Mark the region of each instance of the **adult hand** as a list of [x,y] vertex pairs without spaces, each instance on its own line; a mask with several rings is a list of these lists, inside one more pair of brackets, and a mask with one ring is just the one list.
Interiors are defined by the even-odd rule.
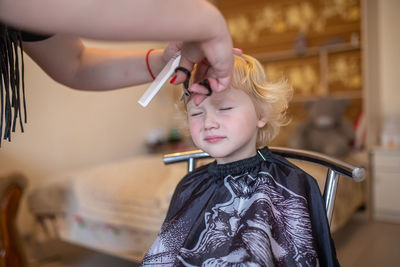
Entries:
[[171,58],[176,56],[181,52],[182,48],[182,42],[169,42],[166,48],[164,49],[163,54],[163,59],[166,65]]
[[186,68],[190,71],[192,71],[194,64],[203,65],[204,69],[204,75],[209,80],[211,89],[218,92],[227,88],[230,82],[233,68],[233,59],[232,46],[231,42],[221,43],[213,42],[197,44],[191,43],[184,43],[182,49],[182,59],[179,65]]
[[[193,100],[195,104],[195,105],[199,105],[207,96],[209,92],[204,86],[199,84],[199,82],[208,79],[209,82],[212,89],[217,92],[221,91],[221,89],[214,90],[213,86],[213,82],[214,84],[216,79],[210,78],[210,71],[211,65],[206,58],[199,63],[197,64],[196,69],[195,75],[193,78],[193,84],[190,86],[189,91],[193,94]],[[237,48],[233,48],[233,54],[236,55],[240,55],[243,53],[242,50]],[[222,90],[228,87],[230,83],[230,79],[229,77],[229,82]],[[231,73],[232,75],[232,70]]]
[[[225,22],[221,15],[219,22],[214,29],[213,37],[201,41],[193,42],[183,42],[181,53],[182,57],[179,65],[192,72],[195,64],[207,64],[208,66],[206,75],[210,83],[212,90],[216,91],[220,91],[228,87],[230,83],[232,73],[234,58],[233,60],[232,44],[232,40]],[[186,75],[179,71],[173,84],[178,84],[184,82],[186,79]]]

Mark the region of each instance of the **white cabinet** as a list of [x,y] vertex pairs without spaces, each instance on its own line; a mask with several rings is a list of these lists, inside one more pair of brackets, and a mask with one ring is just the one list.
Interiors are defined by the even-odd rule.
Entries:
[[373,181],[373,193],[374,215],[375,219],[379,220],[400,222],[400,151],[379,149],[374,149],[372,155]]

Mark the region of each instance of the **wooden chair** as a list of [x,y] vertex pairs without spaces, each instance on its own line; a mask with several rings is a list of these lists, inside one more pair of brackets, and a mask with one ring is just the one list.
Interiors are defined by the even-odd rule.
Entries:
[[16,224],[16,219],[21,199],[27,183],[26,178],[20,174],[14,173],[12,174],[0,176],[0,203],[1,207],[0,220],[0,267],[22,267],[27,266],[27,262],[18,230]]
[[[366,174],[364,168],[356,166],[328,156],[320,153],[310,151],[279,147],[269,147],[271,152],[286,158],[304,161],[321,165],[327,168],[327,174],[324,188],[323,197],[325,204],[328,221],[330,225],[332,219],[336,194],[340,174],[341,175],[350,178],[357,182],[364,180]],[[187,162],[188,166],[188,172],[192,172],[196,167],[197,160],[211,157],[207,153],[200,150],[191,151],[169,154],[164,156],[164,164],[170,164],[178,162]]]

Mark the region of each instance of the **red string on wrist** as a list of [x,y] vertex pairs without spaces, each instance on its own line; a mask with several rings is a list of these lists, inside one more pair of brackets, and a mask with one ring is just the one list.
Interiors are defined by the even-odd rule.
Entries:
[[150,67],[149,60],[149,54],[155,49],[150,49],[147,51],[146,58],[146,62],[147,68],[153,80],[155,80],[155,77],[152,72]]

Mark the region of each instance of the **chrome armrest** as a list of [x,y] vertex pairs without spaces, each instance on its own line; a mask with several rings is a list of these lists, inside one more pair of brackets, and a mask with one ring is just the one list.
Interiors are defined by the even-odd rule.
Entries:
[[[280,147],[269,147],[270,151],[283,157],[315,163],[321,165],[338,173],[347,177],[351,178],[357,182],[364,180],[366,175],[365,169],[334,158],[321,153],[304,150]],[[190,151],[182,152],[164,155],[163,161],[165,165],[180,162],[188,162],[189,165],[193,164],[193,166],[188,166],[188,171],[191,172],[195,168],[195,164],[198,159],[208,158],[210,157],[207,153],[200,150],[194,150]]]

